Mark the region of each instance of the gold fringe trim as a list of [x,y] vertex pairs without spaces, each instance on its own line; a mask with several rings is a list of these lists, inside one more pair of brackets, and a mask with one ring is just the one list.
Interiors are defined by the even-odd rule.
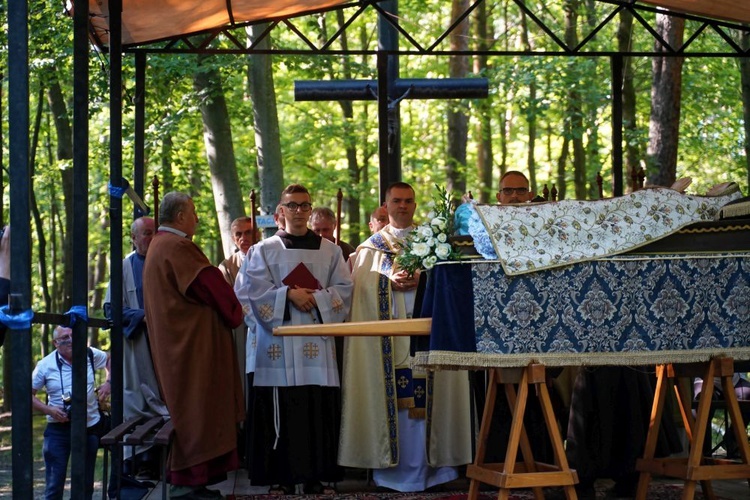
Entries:
[[735,217],[744,217],[750,215],[750,202],[745,202],[732,205],[726,205],[720,209],[719,214],[719,218],[723,219]]
[[717,227],[695,228],[693,229],[687,228],[682,229],[677,233],[682,234],[692,234],[711,233],[730,232],[743,231],[750,230],[750,224],[745,224],[741,225],[736,225],[721,227]]
[[408,417],[412,419],[425,419],[426,417],[426,409],[424,408],[410,408],[408,412]]
[[397,399],[398,409],[411,409],[415,407],[414,397],[410,397],[408,398],[399,398]]
[[458,240],[451,240],[450,243],[456,247],[460,247],[464,246],[469,247],[473,246],[473,240],[462,241]]
[[467,353],[448,351],[427,351],[417,352],[414,360],[414,364],[431,369],[451,369],[455,370],[522,367],[532,364],[541,364],[552,367],[569,366],[630,366],[704,362],[718,356],[732,357],[736,360],[750,360],[750,347],[727,348],[708,349],[653,351],[641,351],[606,353],[538,353],[504,354]]

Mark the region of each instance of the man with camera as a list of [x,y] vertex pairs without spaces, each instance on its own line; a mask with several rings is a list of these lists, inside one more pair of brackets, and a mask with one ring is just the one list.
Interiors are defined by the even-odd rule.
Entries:
[[[62,499],[64,490],[68,461],[71,450],[70,403],[72,387],[72,329],[58,325],[53,332],[53,340],[56,350],[51,353],[38,362],[32,376],[32,408],[47,415],[47,426],[44,433],[43,453],[45,464],[45,499]],[[105,400],[110,393],[108,354],[98,349],[89,348],[87,379],[87,426],[88,430],[87,447],[86,498],[90,499],[93,494],[94,472],[99,439],[97,433],[100,418],[96,391],[100,400]],[[106,374],[106,382],[96,389],[94,371],[104,369]],[[36,395],[42,387],[46,387],[48,404],[43,403]]]

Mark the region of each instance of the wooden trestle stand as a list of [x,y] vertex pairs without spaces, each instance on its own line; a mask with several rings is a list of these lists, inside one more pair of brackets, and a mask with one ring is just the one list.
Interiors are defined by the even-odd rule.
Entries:
[[[717,357],[708,362],[700,363],[665,365],[657,365],[657,383],[651,415],[650,425],[643,458],[638,460],[636,467],[640,474],[636,498],[645,500],[651,476],[655,474],[682,479],[685,483],[682,496],[683,500],[694,499],[696,485],[700,481],[703,494],[710,499],[716,498],[710,481],[724,479],[750,479],[750,450],[744,424],[732,382],[734,367],[733,358]],[[680,394],[675,384],[675,392],[689,442],[689,453],[687,458],[654,458],[661,419],[670,379],[701,376],[704,381],[699,399],[696,418],[692,416],[690,398]],[[703,445],[709,420],[709,412],[714,388],[713,377],[719,377],[741,457],[740,462],[723,459],[716,459],[703,456]]]
[[[574,487],[578,480],[577,473],[569,467],[547,387],[544,364],[531,364],[524,368],[491,368],[489,385],[480,430],[474,464],[467,466],[467,477],[471,479],[468,500],[475,500],[478,496],[480,483],[486,483],[499,487],[498,500],[507,499],[512,488],[532,488],[536,499],[544,499],[542,487],[562,486],[567,499],[578,499]],[[548,464],[535,461],[523,422],[530,386],[536,389],[553,449],[555,464]],[[510,434],[504,463],[484,463],[488,437],[499,384],[503,384],[507,400],[512,411],[512,420]],[[524,461],[517,462],[519,447]],[[519,385],[516,391],[514,384]]]
[[[498,499],[507,499],[512,488],[533,488],[536,499],[544,499],[542,487],[562,486],[568,500],[577,500],[574,484],[578,482],[577,473],[569,467],[545,379],[545,366],[540,364],[531,364],[524,368],[494,368],[490,370],[490,379],[474,464],[467,466],[467,477],[471,478],[468,500],[475,500],[478,496],[480,482],[499,486]],[[414,335],[430,335],[431,318],[360,322],[330,325],[324,324],[274,327],[274,335],[381,336]],[[512,413],[511,431],[504,464],[484,463],[484,459],[497,391],[498,384],[503,384]],[[534,387],[538,393],[547,429],[552,442],[555,464],[547,464],[534,461],[530,445],[523,423],[524,416],[530,387]],[[524,462],[515,463],[520,448]]]

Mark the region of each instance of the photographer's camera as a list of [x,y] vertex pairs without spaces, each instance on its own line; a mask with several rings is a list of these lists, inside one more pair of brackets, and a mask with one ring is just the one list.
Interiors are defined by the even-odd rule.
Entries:
[[63,409],[65,412],[69,420],[71,417],[71,408],[72,398],[70,392],[65,392],[63,395],[62,399],[63,403]]

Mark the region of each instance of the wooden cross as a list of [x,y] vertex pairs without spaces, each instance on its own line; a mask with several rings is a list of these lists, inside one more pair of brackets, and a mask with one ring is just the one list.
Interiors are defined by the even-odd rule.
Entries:
[[[384,20],[382,13],[379,17],[379,52],[377,57],[378,73],[378,80],[300,81],[295,81],[295,101],[329,101],[378,100],[379,138],[379,174],[380,202],[384,201],[385,191],[390,183],[401,180],[400,102],[404,99],[439,99],[484,98],[488,97],[488,82],[487,78],[435,79],[399,79],[399,61],[397,55],[386,52],[398,50],[398,33],[392,24]],[[396,18],[398,13],[397,0],[391,0],[380,3],[385,12]]]

